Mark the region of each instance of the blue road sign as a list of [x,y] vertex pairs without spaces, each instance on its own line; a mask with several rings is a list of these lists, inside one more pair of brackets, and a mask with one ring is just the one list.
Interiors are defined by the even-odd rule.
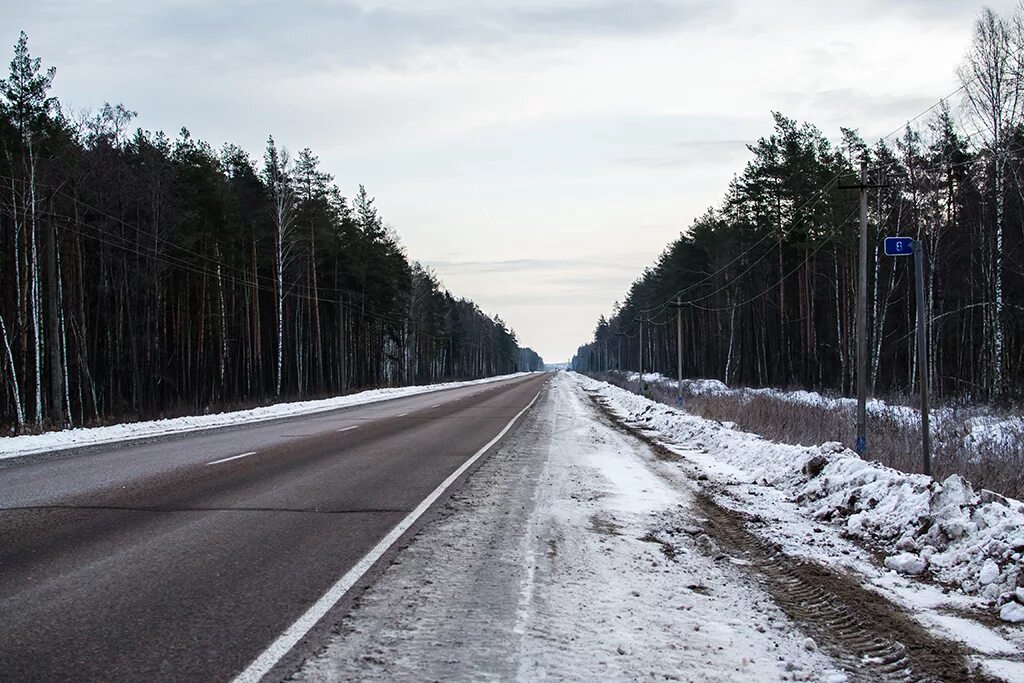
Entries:
[[913,238],[907,237],[886,237],[884,240],[884,253],[888,256],[909,256],[913,255]]

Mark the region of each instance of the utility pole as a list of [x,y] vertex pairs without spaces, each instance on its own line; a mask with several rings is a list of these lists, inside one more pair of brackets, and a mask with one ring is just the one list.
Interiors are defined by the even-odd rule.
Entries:
[[838,185],[838,189],[857,189],[860,193],[859,207],[860,219],[856,336],[857,384],[857,433],[855,449],[859,455],[864,456],[867,451],[867,427],[866,412],[868,364],[867,347],[867,275],[868,245],[867,190],[885,187],[882,183],[869,184],[867,180],[867,162],[863,158],[860,165],[860,174],[859,183],[855,185]]
[[669,305],[677,310],[677,393],[676,397],[677,405],[681,408],[683,404],[682,384],[683,374],[683,334],[682,317],[681,313],[683,305],[681,301],[681,296],[677,295],[675,303]]
[[917,313],[917,339],[921,405],[921,419],[923,462],[923,471],[925,475],[931,475],[931,455],[929,409],[929,393],[926,316],[924,286],[924,249],[923,240],[913,240],[913,248],[915,271],[915,282]]
[[640,325],[639,334],[639,392],[642,397],[644,394],[644,383],[643,379],[644,371],[644,349],[643,320],[640,316],[637,319]]
[[677,404],[681,409],[683,402],[682,384],[683,376],[683,341],[682,308],[681,297],[677,296],[676,300],[677,312]]
[[61,304],[58,295],[58,279],[59,275],[56,264],[56,226],[51,218],[45,233],[45,244],[47,264],[47,296],[49,305],[47,310],[49,342],[51,394],[51,403],[49,411],[49,417],[55,427],[67,427],[67,418],[64,413],[65,401],[63,380],[66,370],[63,366],[61,355],[61,343],[59,321],[59,308]]
[[857,425],[856,452],[863,457],[867,452],[866,424],[867,368],[867,253],[868,249],[867,224],[867,168],[866,161],[862,159],[860,169],[860,228],[858,294],[856,327],[857,339]]

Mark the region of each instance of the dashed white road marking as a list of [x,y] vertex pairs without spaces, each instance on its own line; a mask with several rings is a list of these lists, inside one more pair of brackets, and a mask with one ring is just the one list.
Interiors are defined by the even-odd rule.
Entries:
[[253,451],[227,457],[210,462],[206,463],[206,465],[214,465],[245,457],[253,455],[258,452]]
[[351,430],[357,429],[359,425],[353,425],[355,426],[351,426],[343,428],[336,430],[339,432],[343,432]]
[[409,414],[406,412],[404,413],[399,414],[395,417],[403,417]]

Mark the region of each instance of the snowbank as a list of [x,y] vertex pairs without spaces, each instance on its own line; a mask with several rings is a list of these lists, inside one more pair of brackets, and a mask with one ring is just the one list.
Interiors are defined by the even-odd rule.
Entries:
[[184,432],[259,422],[287,417],[310,414],[458,387],[491,383],[527,375],[532,373],[517,373],[477,380],[370,390],[353,394],[318,400],[281,403],[247,410],[122,424],[91,428],[79,428],[33,435],[0,437],[0,459],[4,459],[65,449],[98,445],[122,441],[149,438]]
[[811,447],[774,443],[683,412],[604,383],[576,375],[585,388],[598,394],[621,419],[647,430],[668,446],[700,449],[722,465],[722,479],[733,479],[739,475],[780,488],[801,506],[810,518],[838,523],[846,535],[860,539],[885,552],[888,568],[911,576],[927,576],[977,598],[998,610],[1006,621],[1024,620],[1024,577],[1020,563],[1024,547],[1024,503],[986,491],[976,493],[967,481],[954,474],[941,483],[925,475],[904,473],[863,459],[837,442]]
[[1016,444],[1024,442],[1024,418],[1017,416],[1011,416],[1006,418],[984,415],[970,418],[966,420],[964,442],[967,447],[976,450],[981,450],[986,448],[1003,449],[1011,449]]
[[[963,441],[964,447],[975,453],[998,454],[1002,451],[1011,451],[1024,441],[1024,417],[1016,415],[1004,416],[977,414],[991,409],[983,407],[973,407],[968,410],[942,407],[933,409],[931,415],[933,439],[944,438],[944,427],[952,427],[948,431]],[[856,398],[826,396],[817,392],[802,390],[785,391],[773,388],[730,388],[718,379],[684,379],[682,383],[685,396],[730,396],[745,402],[754,397],[764,397],[786,403],[832,410],[855,411]],[[889,420],[897,425],[920,426],[920,412],[914,407],[891,404],[879,399],[870,399],[865,407],[872,418]],[[658,385],[673,392],[677,384],[676,379],[657,373],[644,373],[646,383]],[[634,383],[640,376],[636,373],[628,373],[625,379]]]

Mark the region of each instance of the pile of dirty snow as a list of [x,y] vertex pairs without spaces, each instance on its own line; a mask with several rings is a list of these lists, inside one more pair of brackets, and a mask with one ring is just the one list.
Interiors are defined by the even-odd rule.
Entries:
[[1005,621],[1024,622],[1024,575],[1021,560],[1024,549],[1024,503],[987,491],[975,492],[969,483],[955,474],[940,482],[924,475],[907,473],[864,460],[838,442],[810,447],[774,443],[636,395],[605,383],[577,375],[577,380],[590,392],[597,394],[619,418],[646,431],[668,447],[696,448],[722,465],[721,478],[734,479],[738,476],[780,488],[815,520],[826,520],[841,526],[845,535],[864,541],[886,553],[886,567],[906,575],[931,578],[966,593],[996,609]]

